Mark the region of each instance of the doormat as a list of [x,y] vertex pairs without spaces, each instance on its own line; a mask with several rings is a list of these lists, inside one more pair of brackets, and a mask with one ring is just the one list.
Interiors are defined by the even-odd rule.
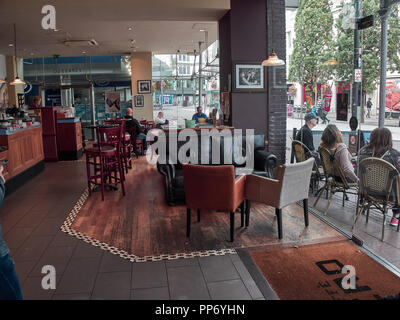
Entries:
[[[278,298],[282,300],[378,300],[388,296],[400,294],[400,278],[370,257],[353,244],[347,241],[342,241],[302,246],[269,251],[249,252],[250,257],[257,266]],[[350,279],[354,273],[356,281],[352,283]]]

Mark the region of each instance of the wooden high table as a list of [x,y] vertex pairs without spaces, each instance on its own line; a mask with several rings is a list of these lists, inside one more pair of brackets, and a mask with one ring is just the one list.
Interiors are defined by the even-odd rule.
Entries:
[[40,124],[38,124],[15,131],[1,130],[0,133],[0,145],[7,147],[7,150],[0,152],[0,160],[8,160],[8,164],[6,165],[4,174],[6,181],[6,190],[8,194],[20,186],[25,182],[39,173],[44,170],[44,157],[42,135],[42,128]]

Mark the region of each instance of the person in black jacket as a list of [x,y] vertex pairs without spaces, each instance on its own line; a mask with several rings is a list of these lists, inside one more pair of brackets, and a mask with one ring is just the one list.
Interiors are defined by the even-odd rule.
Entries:
[[142,127],[137,119],[133,118],[133,110],[130,108],[126,108],[124,119],[125,119],[125,124],[127,129],[134,128],[136,128],[136,140],[143,140],[143,145],[145,150],[147,149],[147,145],[146,136],[147,135],[142,132]]
[[314,113],[310,112],[305,115],[305,125],[298,131],[296,136],[296,140],[300,141],[307,146],[307,147],[311,152],[315,152],[315,147],[314,147],[312,131],[311,130],[316,126],[317,122],[317,118],[314,114]]
[[[9,250],[5,242],[2,237],[1,226],[1,220],[0,223],[0,300],[22,300],[23,298],[18,277],[15,270],[14,263],[9,254]],[[0,205],[1,207],[4,198],[5,192],[5,180],[3,174],[3,167],[1,164],[0,169]]]

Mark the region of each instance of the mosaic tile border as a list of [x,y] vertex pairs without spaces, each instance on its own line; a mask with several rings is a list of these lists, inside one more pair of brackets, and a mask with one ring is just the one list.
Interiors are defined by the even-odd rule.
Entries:
[[73,223],[89,196],[88,188],[86,188],[66,218],[60,229],[64,232],[94,246],[98,247],[113,254],[117,255],[132,262],[142,262],[166,260],[174,260],[182,258],[188,259],[198,257],[216,256],[230,254],[237,254],[236,249],[228,249],[214,250],[198,251],[187,253],[165,254],[162,255],[148,256],[141,257],[130,253],[126,251],[110,245],[107,243],[88,236],[85,234],[75,230],[71,227]]

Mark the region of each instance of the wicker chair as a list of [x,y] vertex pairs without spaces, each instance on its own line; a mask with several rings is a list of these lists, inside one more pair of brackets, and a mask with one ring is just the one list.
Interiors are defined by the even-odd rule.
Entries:
[[314,208],[319,200],[323,192],[323,191],[327,191],[327,195],[329,192],[329,197],[327,205],[323,215],[327,214],[333,194],[337,192],[342,192],[343,194],[342,206],[344,206],[346,194],[358,194],[358,183],[352,183],[348,182],[339,164],[336,160],[332,160],[331,157],[330,151],[324,147],[319,147],[318,151],[320,155],[325,178],[325,184],[317,193],[317,198],[314,204]]
[[[400,204],[400,196],[399,198],[400,184],[399,173],[393,165],[386,161],[380,158],[370,157],[361,161],[359,165],[360,189],[360,193],[362,196],[362,201],[358,208],[358,212],[352,228],[353,231],[360,215],[363,211],[367,209],[366,224],[368,221],[370,208],[372,207],[377,209],[383,213],[382,232],[381,240],[383,241],[384,237],[384,228],[386,221],[387,210]],[[400,231],[399,230],[400,223],[396,230]]]
[[[309,149],[305,144],[298,140],[293,140],[292,143],[292,148],[294,151],[295,158],[297,163],[305,161],[309,159],[309,158],[313,158],[312,153]],[[323,175],[315,160],[313,167],[311,175],[311,186],[313,195],[317,190],[318,192],[319,182],[323,180]]]

